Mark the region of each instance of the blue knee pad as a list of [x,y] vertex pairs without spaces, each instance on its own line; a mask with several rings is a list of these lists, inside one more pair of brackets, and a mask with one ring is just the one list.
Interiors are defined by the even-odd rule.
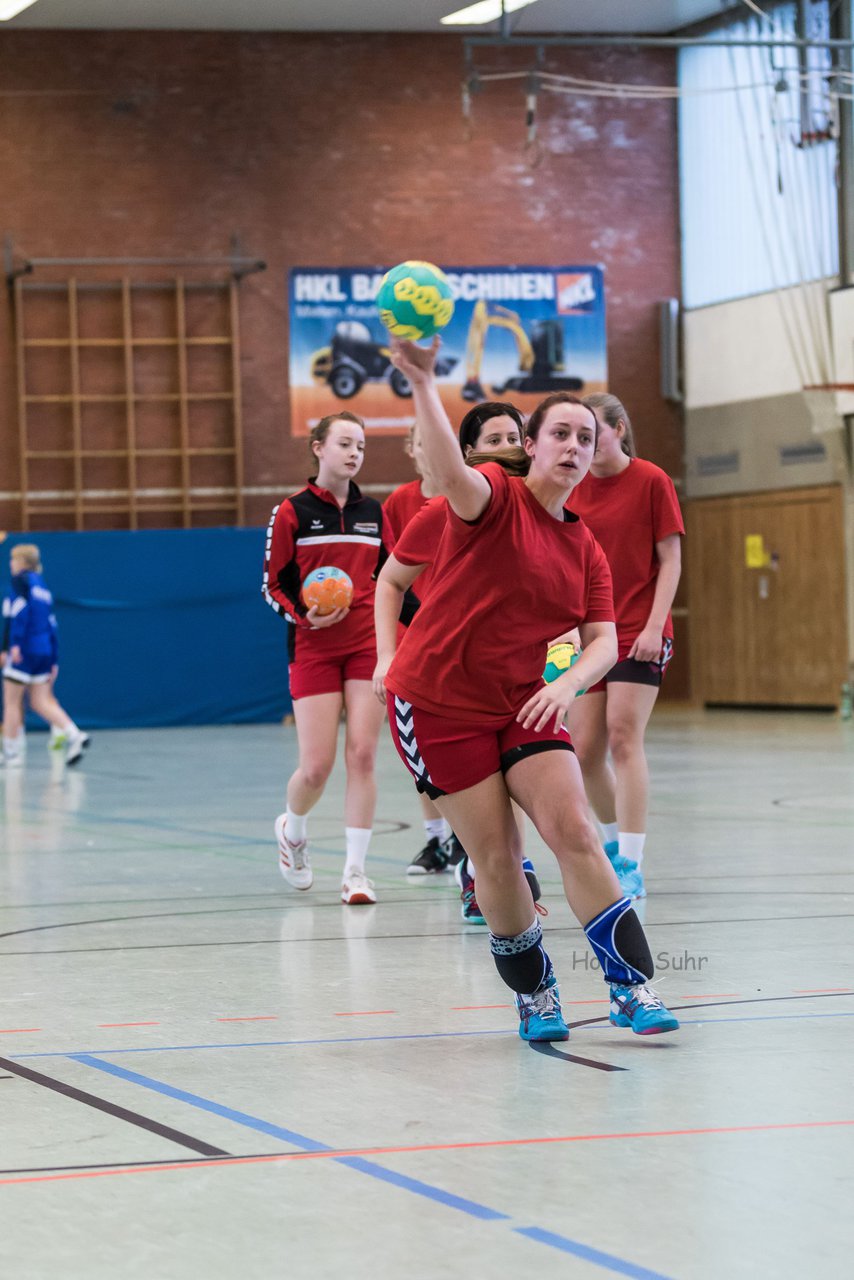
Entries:
[[642,984],[653,976],[654,964],[642,926],[629,898],[624,897],[607,908],[585,926],[584,931],[602,968],[606,981],[619,984]]

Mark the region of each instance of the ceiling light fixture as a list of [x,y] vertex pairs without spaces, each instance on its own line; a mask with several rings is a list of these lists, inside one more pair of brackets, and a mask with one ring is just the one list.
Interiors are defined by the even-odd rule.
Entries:
[[0,21],[7,21],[13,18],[36,2],[36,0],[0,0]]
[[477,0],[479,1],[440,19],[440,23],[444,25],[480,25],[500,19],[503,12],[509,14],[536,2],[536,0],[505,0],[502,8],[502,0]]

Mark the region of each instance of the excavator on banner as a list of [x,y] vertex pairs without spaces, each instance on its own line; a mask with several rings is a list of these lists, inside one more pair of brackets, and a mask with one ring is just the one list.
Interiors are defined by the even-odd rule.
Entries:
[[584,385],[582,378],[564,375],[564,333],[560,321],[551,318],[533,321],[530,337],[525,330],[517,313],[500,305],[478,300],[475,305],[468,332],[466,352],[466,380],[461,390],[462,398],[475,403],[489,398],[480,377],[486,338],[491,327],[507,329],[516,341],[520,374],[509,377],[504,384],[493,388],[496,395],[511,391],[547,394],[556,391],[579,392]]

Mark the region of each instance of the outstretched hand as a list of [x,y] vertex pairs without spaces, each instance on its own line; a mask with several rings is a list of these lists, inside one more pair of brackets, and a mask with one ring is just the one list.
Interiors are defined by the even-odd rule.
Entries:
[[393,338],[389,347],[391,363],[412,383],[426,383],[432,376],[438,351],[441,344],[439,336],[435,334],[429,347],[421,347],[408,339]]

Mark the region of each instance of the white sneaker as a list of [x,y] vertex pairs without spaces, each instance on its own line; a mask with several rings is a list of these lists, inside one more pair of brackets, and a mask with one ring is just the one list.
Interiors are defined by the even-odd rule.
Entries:
[[81,731],[75,735],[69,735],[67,749],[66,747],[65,761],[67,765],[73,765],[82,757],[83,751],[90,745],[90,738],[85,732]]
[[341,901],[346,905],[354,905],[373,904],[377,902],[377,897],[373,883],[361,868],[354,866],[345,869],[341,890]]
[[307,839],[294,844],[287,837],[285,833],[286,814],[281,814],[276,818],[274,826],[279,852],[279,869],[287,883],[298,890],[308,890],[314,881],[307,853]]
[[14,769],[21,768],[23,764],[23,754],[19,751],[3,751],[0,754],[0,764],[7,769]]

